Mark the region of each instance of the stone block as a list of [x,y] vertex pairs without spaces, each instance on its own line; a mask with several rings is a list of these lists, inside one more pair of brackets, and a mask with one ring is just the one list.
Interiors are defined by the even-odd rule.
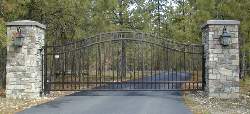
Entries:
[[209,52],[211,54],[221,54],[222,53],[222,49],[210,49]]
[[221,69],[220,67],[220,74],[223,75],[228,76],[232,76],[233,74],[232,70],[227,69],[222,67]]
[[231,41],[232,44],[237,44],[238,42],[238,38],[232,38]]
[[234,76],[234,80],[238,82],[240,81],[239,76],[238,74],[238,76]]
[[232,61],[232,65],[239,66],[239,60],[235,59],[234,60],[230,60]]
[[[228,94],[229,95],[228,93],[221,92],[223,93],[219,93],[219,97],[223,99],[225,99],[229,98]],[[218,97],[218,96],[217,95],[217,97]]]
[[27,69],[23,66],[12,66],[7,68],[8,70],[6,71],[11,72],[25,72],[26,70]]
[[235,79],[236,78],[232,76],[228,76],[226,77],[228,81],[231,81]]
[[240,94],[236,92],[232,93],[228,94],[228,96],[224,99],[236,99],[240,97]]
[[215,74],[210,74],[209,77],[209,79],[213,79],[211,80],[216,79],[217,79],[217,75]]
[[230,49],[229,51],[230,55],[235,54],[239,54],[239,49]]

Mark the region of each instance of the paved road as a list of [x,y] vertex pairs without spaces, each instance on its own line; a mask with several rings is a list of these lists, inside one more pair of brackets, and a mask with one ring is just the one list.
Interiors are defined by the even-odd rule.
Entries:
[[[32,107],[31,108],[17,114],[193,114],[184,104],[180,92],[176,91],[98,91],[92,92],[88,91],[82,92],[78,92],[71,95],[59,98],[51,102]],[[187,79],[188,75],[180,75],[180,80]],[[160,76],[159,76],[158,80],[161,79]]]

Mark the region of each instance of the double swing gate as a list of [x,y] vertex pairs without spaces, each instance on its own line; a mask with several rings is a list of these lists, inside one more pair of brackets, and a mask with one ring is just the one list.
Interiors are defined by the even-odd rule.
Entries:
[[50,45],[46,44],[44,48],[43,61],[43,79],[44,83],[43,87],[44,91],[68,91],[91,90],[117,90],[121,91],[124,90],[128,91],[131,90],[154,91],[177,90],[199,90],[203,89],[204,82],[203,65],[204,67],[203,56],[203,46],[194,44],[190,45],[176,42],[166,39],[162,39],[150,34],[135,32],[113,32],[111,33],[103,33],[87,38],[81,40],[63,44],[56,44]]

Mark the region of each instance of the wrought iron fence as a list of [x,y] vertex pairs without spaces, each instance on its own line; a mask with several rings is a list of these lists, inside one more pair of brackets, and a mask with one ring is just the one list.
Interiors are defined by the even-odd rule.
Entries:
[[120,32],[102,33],[85,39],[64,44],[60,44],[56,43],[48,44],[44,47],[44,70],[44,86],[46,91],[66,90],[197,90],[202,89],[204,82],[203,72],[204,68],[203,57],[203,46],[194,44],[185,44],[166,39],[159,38],[153,35],[139,32],[134,32],[118,31]]
[[7,52],[6,48],[0,48],[0,88],[5,89],[6,85],[6,62]]
[[250,76],[250,52],[248,51],[241,51],[240,58],[240,78],[242,79],[247,76]]
[[[240,79],[244,79],[244,77],[249,76],[250,76],[250,51],[247,45],[248,43],[249,45],[249,40],[248,42],[249,37],[249,33],[248,32],[248,37],[240,37],[239,39],[240,55]],[[243,36],[242,34],[239,36]]]

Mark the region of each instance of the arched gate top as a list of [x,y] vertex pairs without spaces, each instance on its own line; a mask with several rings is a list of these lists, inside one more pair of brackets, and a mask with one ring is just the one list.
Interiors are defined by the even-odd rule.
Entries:
[[156,35],[149,33],[140,32],[128,31],[116,31],[114,32],[109,32],[101,33],[76,41],[71,41],[73,42],[57,45],[46,45],[47,48],[61,48],[69,46],[77,46],[73,49],[75,50],[69,50],[72,51],[77,50],[83,48],[93,46],[93,45],[108,42],[127,41],[139,42],[143,43],[147,43],[151,45],[160,46],[169,49],[188,53],[201,54],[203,49],[203,45],[197,44],[193,44],[181,43],[170,39],[159,37]]

